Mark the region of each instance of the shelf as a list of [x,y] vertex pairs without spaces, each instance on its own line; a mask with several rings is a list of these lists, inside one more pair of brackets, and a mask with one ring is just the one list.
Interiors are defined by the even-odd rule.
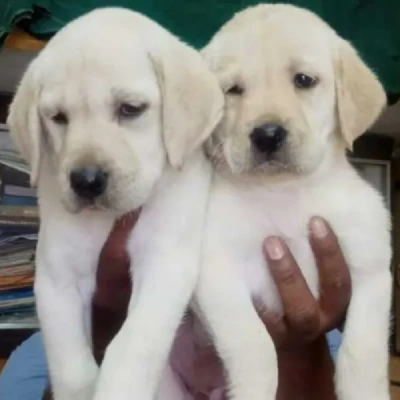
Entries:
[[[5,335],[14,334],[14,331],[18,331],[18,335],[23,334],[23,330],[27,332],[39,329],[39,325],[37,317],[33,313],[27,314],[0,316],[0,333]],[[0,123],[0,149],[12,149],[14,148],[8,131],[6,125]]]

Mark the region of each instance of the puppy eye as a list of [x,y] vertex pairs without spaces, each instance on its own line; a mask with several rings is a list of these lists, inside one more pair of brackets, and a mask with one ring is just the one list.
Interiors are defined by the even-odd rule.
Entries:
[[123,103],[119,106],[118,111],[118,117],[125,118],[134,118],[138,116],[143,113],[146,109],[147,108],[147,104],[133,105],[127,103]]
[[314,87],[318,82],[317,78],[301,73],[299,73],[294,76],[294,84],[297,88],[302,89],[308,89]]
[[53,122],[59,125],[64,125],[68,124],[68,119],[67,115],[63,112],[59,112],[56,114],[51,118]]
[[244,88],[236,84],[237,85],[234,85],[227,90],[226,93],[232,95],[242,95],[244,92]]

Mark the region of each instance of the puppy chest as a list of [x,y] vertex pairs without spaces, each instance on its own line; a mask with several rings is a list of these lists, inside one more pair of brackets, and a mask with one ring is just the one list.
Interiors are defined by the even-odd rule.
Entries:
[[278,236],[286,242],[298,263],[313,293],[317,294],[317,282],[315,264],[308,240],[307,224],[310,216],[305,210],[304,199],[294,193],[279,193],[266,190],[230,187],[223,186],[214,190],[211,195],[209,209],[205,239],[205,255],[204,262],[211,263],[217,271],[221,265],[226,265],[247,287],[251,294],[261,298],[271,308],[279,308],[274,284],[270,275],[263,252],[263,243],[268,236]]

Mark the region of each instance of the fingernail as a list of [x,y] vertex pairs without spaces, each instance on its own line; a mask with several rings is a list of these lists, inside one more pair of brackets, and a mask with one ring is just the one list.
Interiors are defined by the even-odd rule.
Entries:
[[284,250],[280,240],[274,237],[271,237],[265,240],[265,247],[267,254],[271,260],[277,260],[275,261],[282,259],[284,255]]
[[327,236],[329,232],[327,225],[324,220],[318,217],[313,217],[310,224],[311,232],[314,236],[320,239],[321,239]]

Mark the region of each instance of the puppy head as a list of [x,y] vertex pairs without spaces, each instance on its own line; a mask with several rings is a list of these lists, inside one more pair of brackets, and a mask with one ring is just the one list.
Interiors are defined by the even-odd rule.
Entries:
[[215,133],[206,145],[207,152],[216,165],[236,173],[257,171],[272,176],[307,174],[315,170],[328,155],[337,151],[344,152],[344,144],[348,146],[376,120],[385,104],[385,94],[377,79],[362,61],[350,44],[341,39],[328,25],[311,12],[290,5],[260,5],[238,13],[219,31],[203,51],[206,61],[215,72],[225,93],[226,103],[225,114]]
[[[141,206],[147,199],[168,163],[178,169],[186,159],[211,133],[221,116],[223,108],[223,96],[216,79],[197,52],[187,46],[155,23],[135,12],[116,8],[108,8],[94,11],[72,22],[56,35],[29,67],[22,80],[12,104],[7,122],[17,146],[31,167],[31,180],[34,185],[44,172],[56,174],[62,201],[70,212],[78,212],[84,207],[109,209],[119,215]],[[42,157],[47,159],[45,172],[41,166]]]

